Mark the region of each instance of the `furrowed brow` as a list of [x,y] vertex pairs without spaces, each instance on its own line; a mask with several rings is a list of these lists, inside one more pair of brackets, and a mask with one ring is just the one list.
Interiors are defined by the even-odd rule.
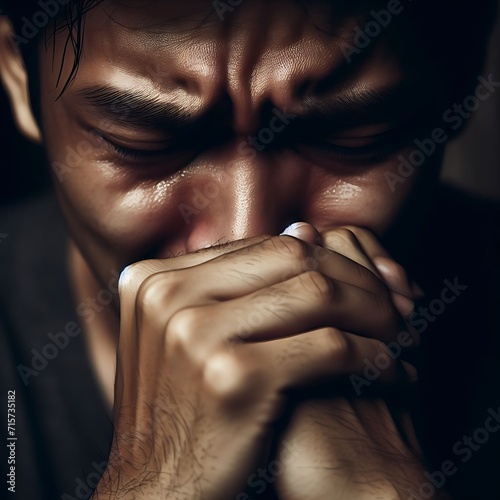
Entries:
[[166,131],[172,133],[179,134],[197,124],[202,119],[202,114],[193,112],[185,106],[176,103],[163,101],[157,96],[149,95],[142,90],[131,90],[105,85],[84,87],[76,92],[77,98],[81,100],[85,106],[91,105],[93,111],[102,116],[116,122],[123,127],[135,129],[147,129],[155,131]]
[[363,87],[349,87],[325,97],[309,97],[304,100],[304,111],[302,115],[304,122],[327,125],[331,128],[338,124],[342,128],[366,125],[372,123],[397,122],[417,111],[432,98],[427,92],[419,92],[415,85],[402,85],[400,86],[390,86],[378,89]]

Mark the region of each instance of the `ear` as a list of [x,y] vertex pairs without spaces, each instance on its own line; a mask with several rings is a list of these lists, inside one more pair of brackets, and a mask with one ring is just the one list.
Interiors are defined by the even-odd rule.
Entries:
[[42,135],[31,108],[28,84],[28,75],[20,52],[14,45],[12,37],[13,33],[12,25],[6,16],[0,15],[0,78],[9,99],[16,124],[21,133],[34,142],[41,143],[42,139]]

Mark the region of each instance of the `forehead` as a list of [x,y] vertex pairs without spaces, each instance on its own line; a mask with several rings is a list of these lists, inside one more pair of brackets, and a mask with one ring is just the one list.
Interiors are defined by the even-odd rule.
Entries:
[[217,55],[237,52],[241,54],[247,53],[260,54],[293,46],[301,39],[317,45],[324,44],[331,48],[335,39],[339,40],[343,33],[347,35],[349,27],[344,9],[336,14],[335,2],[316,1],[303,4],[298,0],[263,0],[227,1],[188,0],[180,2],[168,2],[139,0],[132,2],[105,2],[93,9],[87,17],[85,31],[93,42],[92,47],[98,50],[103,48],[118,54],[121,48],[126,49],[129,56],[134,52],[144,53],[149,50],[172,51],[183,50],[194,45],[198,52],[217,50]]
[[[160,81],[180,59],[193,70],[218,73],[245,70],[249,77],[261,62],[275,61],[278,74],[281,66],[306,61],[320,73],[326,69],[333,70],[346,65],[345,48],[352,45],[356,30],[363,27],[369,17],[370,8],[363,5],[363,1],[327,0],[217,0],[185,0],[181,2],[167,2],[155,0],[103,1],[86,14],[83,56],[80,61],[80,69],[84,71],[86,65],[96,68],[97,63],[107,67],[107,76],[111,77],[118,70]],[[397,56],[403,45],[400,32],[395,36],[399,22],[393,22],[372,40],[362,59],[377,58],[381,72],[403,59]],[[64,29],[56,39],[56,57],[63,59],[66,67],[71,67],[72,54],[66,52],[63,57],[65,36]],[[378,2],[371,2],[371,12]],[[392,43],[397,35],[397,43]]]

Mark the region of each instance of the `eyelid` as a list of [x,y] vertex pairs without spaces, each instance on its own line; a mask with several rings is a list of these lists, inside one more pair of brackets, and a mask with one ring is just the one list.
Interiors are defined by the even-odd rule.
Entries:
[[339,130],[332,133],[332,135],[344,138],[369,138],[381,136],[387,133],[389,133],[395,129],[395,124],[387,123],[379,123],[377,124],[360,126],[347,129],[348,130]]
[[[132,138],[126,138],[122,136],[117,136],[111,133],[98,130],[96,130],[101,140],[103,140],[115,146],[122,147],[126,149],[149,150],[153,151],[158,150],[163,150],[174,145],[174,143],[171,139],[167,140],[166,138],[159,140],[140,140]],[[148,148],[148,146],[155,146],[153,145],[162,146],[155,148]]]
[[324,154],[334,155],[339,160],[347,162],[364,164],[379,161],[397,151],[404,145],[404,136],[399,128],[393,128],[369,137],[360,137],[364,144],[352,145],[339,144],[344,140],[355,142],[358,138],[353,137],[345,138],[340,135],[334,136],[325,134],[321,137],[311,136],[307,143],[306,148],[312,148],[312,150],[320,151]]
[[107,147],[112,149],[114,153],[121,157],[125,157],[129,159],[133,159],[140,158],[145,159],[149,158],[153,159],[155,158],[159,158],[173,152],[173,148],[167,147],[160,149],[146,149],[130,148],[116,143],[104,137],[103,136],[103,141],[105,141]]

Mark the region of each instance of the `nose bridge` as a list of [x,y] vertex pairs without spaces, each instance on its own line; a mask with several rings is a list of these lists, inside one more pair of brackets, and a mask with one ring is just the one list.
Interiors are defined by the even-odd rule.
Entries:
[[288,219],[297,209],[296,204],[304,185],[303,169],[289,160],[286,156],[279,161],[271,155],[241,153],[241,143],[235,143],[232,147],[213,157],[211,163],[214,167],[206,170],[207,175],[197,179],[195,189],[197,200],[189,203],[197,210],[191,211],[194,215],[186,226],[187,234],[188,250],[192,251],[222,239],[234,240],[262,234],[276,234]]
[[265,161],[242,160],[235,157],[225,164],[223,175],[214,174],[198,183],[194,191],[197,197],[195,215],[189,222],[187,244],[188,252],[201,248],[221,239],[235,240],[255,235],[275,232],[279,221],[274,209],[280,204],[274,204],[270,194],[274,192],[271,170]]

